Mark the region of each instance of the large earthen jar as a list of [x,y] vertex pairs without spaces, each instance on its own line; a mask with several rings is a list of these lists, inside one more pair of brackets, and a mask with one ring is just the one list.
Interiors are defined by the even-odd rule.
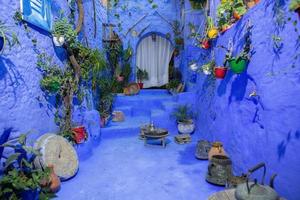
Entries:
[[211,160],[212,156],[217,155],[227,156],[226,155],[226,153],[223,147],[223,144],[220,142],[214,142],[213,141],[212,146],[208,154],[209,160]]

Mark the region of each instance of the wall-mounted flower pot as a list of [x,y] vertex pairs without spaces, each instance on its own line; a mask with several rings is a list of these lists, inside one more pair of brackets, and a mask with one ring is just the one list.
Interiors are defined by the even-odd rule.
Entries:
[[53,36],[53,42],[56,47],[60,47],[64,44],[65,40],[66,39],[62,36],[56,37],[58,36]]
[[214,28],[209,29],[207,33],[207,35],[209,38],[210,39],[215,39],[218,35],[218,29],[214,27]]
[[80,126],[72,128],[72,131],[74,135],[74,139],[77,144],[83,143],[87,138],[87,134],[86,130],[84,126]]
[[210,47],[210,41],[206,39],[204,39],[201,44],[201,47],[204,49],[209,49]]
[[1,52],[4,46],[4,39],[1,35],[0,37],[0,52]]
[[224,78],[226,75],[228,69],[226,68],[228,67],[224,67],[222,66],[220,67],[215,67],[214,70],[214,74],[216,78],[220,79],[224,79]]
[[248,63],[248,60],[244,59],[231,59],[229,62],[230,67],[233,72],[238,74],[243,72],[246,68]]
[[237,11],[233,11],[233,16],[235,20],[239,20],[241,17],[241,16]]

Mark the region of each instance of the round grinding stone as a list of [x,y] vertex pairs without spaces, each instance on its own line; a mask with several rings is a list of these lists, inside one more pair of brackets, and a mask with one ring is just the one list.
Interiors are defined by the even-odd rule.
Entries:
[[62,180],[66,180],[72,177],[77,173],[79,164],[77,154],[75,150],[71,144],[63,137],[55,134],[45,134],[38,139],[34,145],[35,149],[39,149],[39,150],[42,155],[37,157],[34,162],[36,167],[42,168],[46,166],[53,165],[54,167],[54,171]]

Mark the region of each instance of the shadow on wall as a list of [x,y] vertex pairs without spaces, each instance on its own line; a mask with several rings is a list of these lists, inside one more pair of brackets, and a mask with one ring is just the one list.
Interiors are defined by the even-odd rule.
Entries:
[[27,88],[26,83],[23,78],[19,71],[18,72],[17,68],[11,60],[3,57],[1,57],[0,62],[0,81],[4,83],[3,84],[1,83],[0,93],[5,93],[7,88],[10,87],[13,89],[12,91],[14,98],[14,100],[11,106],[9,107],[13,107],[16,103],[17,98],[16,94],[16,90],[20,85],[24,85]]
[[279,161],[283,158],[284,158],[286,150],[289,144],[294,140],[299,140],[300,138],[300,130],[298,130],[293,134],[292,135],[292,131],[289,131],[286,138],[284,139],[286,140],[284,140],[278,144],[277,149],[278,161]]

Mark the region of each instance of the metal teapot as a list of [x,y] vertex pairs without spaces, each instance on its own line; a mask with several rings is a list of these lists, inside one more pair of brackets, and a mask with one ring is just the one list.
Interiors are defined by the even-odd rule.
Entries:
[[[265,163],[261,163],[249,170],[247,175],[247,179],[246,183],[245,183],[238,185],[235,192],[235,196],[237,200],[278,200],[279,196],[273,188],[274,179],[277,175],[275,173],[271,178],[270,182],[270,186],[268,186],[264,185],[264,181],[266,173],[266,168]],[[257,183],[257,182],[256,178],[254,182],[249,182],[249,178],[252,173],[260,168],[264,168],[264,170],[261,184]]]

